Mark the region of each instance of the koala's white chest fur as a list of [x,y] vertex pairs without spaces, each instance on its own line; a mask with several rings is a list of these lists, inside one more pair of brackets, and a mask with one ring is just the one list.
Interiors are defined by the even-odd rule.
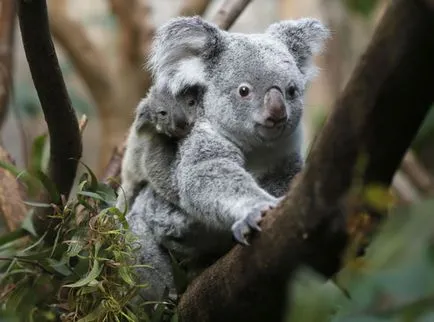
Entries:
[[300,155],[300,150],[303,143],[303,129],[301,125],[294,131],[292,135],[284,137],[271,146],[265,146],[261,148],[255,148],[252,152],[246,153],[246,169],[257,179],[259,179],[278,168],[282,167],[282,163],[286,161],[288,157],[295,154]]

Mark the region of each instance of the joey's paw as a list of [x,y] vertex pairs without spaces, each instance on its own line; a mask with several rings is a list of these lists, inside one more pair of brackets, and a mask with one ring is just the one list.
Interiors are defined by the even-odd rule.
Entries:
[[274,204],[268,204],[261,204],[252,208],[244,217],[236,221],[232,226],[232,230],[234,238],[240,243],[245,245],[249,245],[246,239],[246,235],[250,234],[253,231],[261,231],[259,224],[261,221],[266,211],[267,211],[275,206]]

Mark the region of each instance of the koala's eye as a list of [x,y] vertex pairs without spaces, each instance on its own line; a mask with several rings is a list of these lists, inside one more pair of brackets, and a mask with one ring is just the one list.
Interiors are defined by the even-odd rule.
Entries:
[[187,105],[191,107],[196,105],[196,100],[192,98],[191,98],[187,100]]
[[251,89],[249,85],[247,84],[241,84],[238,88],[238,94],[242,97],[248,97],[251,92]]
[[290,85],[287,89],[287,94],[289,98],[293,98],[296,95],[297,89],[294,85]]
[[167,111],[159,111],[158,113],[162,116],[166,116],[167,115]]

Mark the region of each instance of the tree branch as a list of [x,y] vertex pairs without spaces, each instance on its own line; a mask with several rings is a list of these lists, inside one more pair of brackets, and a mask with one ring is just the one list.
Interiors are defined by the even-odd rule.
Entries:
[[[24,48],[29,65],[33,81],[41,104],[45,119],[47,123],[50,140],[49,176],[54,183],[59,193],[68,197],[76,175],[77,166],[82,153],[82,143],[77,119],[71,104],[60,69],[54,46],[50,34],[46,2],[42,0],[35,1],[19,0],[18,14]],[[40,232],[48,229],[55,220],[47,220],[47,212],[34,217],[36,229]]]
[[1,81],[0,96],[0,129],[7,114],[12,82],[12,70],[13,62],[12,60],[14,44],[14,36],[16,16],[16,1],[0,1],[0,49],[1,47],[0,56],[0,77]]
[[211,2],[211,0],[186,0],[182,1],[182,6],[179,12],[179,16],[191,16],[198,15],[202,16],[205,12],[209,6]]
[[245,9],[252,0],[225,0],[225,1],[217,12],[212,21],[214,23],[220,27],[221,29],[228,30]]
[[178,309],[182,321],[194,322],[227,321],[281,321],[287,285],[292,273],[301,263],[306,263],[329,278],[340,269],[341,256],[346,245],[346,236],[343,221],[348,216],[343,206],[352,183],[353,172],[361,154],[365,153],[368,158],[363,177],[364,184],[375,183],[389,184],[405,153],[423,120],[433,99],[434,80],[431,75],[434,68],[434,42],[432,38],[434,31],[433,13],[421,0],[415,1],[398,0],[391,2],[367,50],[360,60],[351,78],[336,103],[308,158],[306,167],[300,174],[286,199],[276,208],[266,215],[259,238],[253,238],[250,247],[237,246],[194,280],[181,299]]
[[137,75],[134,80],[141,83],[139,89],[145,93],[150,84],[150,77],[143,69],[143,59],[149,51],[151,43],[155,30],[154,26],[150,22],[150,16],[151,10],[146,1],[132,0],[109,0],[111,9],[118,19],[120,37],[119,52],[121,58],[120,63],[120,67],[127,70],[131,73]]
[[120,175],[121,169],[122,159],[125,152],[126,146],[126,138],[121,145],[115,148],[109,161],[109,162],[105,168],[102,181],[109,185],[113,188],[117,188],[118,185],[121,181]]

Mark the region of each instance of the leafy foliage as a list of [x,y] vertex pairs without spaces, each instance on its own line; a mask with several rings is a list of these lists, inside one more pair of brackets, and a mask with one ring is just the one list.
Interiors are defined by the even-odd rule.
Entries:
[[[112,188],[99,182],[89,168],[81,177],[76,194],[61,207],[50,204],[28,202],[34,207],[52,207],[54,217],[59,218],[61,223],[56,227],[57,236],[54,245],[47,244],[44,240],[44,236],[37,236],[29,220],[18,230],[0,238],[0,297],[1,303],[0,318],[10,321],[79,321],[162,321],[174,314],[169,307],[161,304],[152,318],[145,313],[144,306],[153,304],[134,300],[139,294],[139,290],[148,286],[137,284],[135,270],[137,266],[134,254],[138,247],[135,237],[129,231],[125,215],[115,207],[116,195]],[[37,171],[24,172],[27,186],[36,187],[37,183],[47,189],[53,198],[60,198],[52,188],[51,183],[40,170],[40,163],[33,163],[33,167]],[[21,173],[11,165],[2,165],[17,174]]]

